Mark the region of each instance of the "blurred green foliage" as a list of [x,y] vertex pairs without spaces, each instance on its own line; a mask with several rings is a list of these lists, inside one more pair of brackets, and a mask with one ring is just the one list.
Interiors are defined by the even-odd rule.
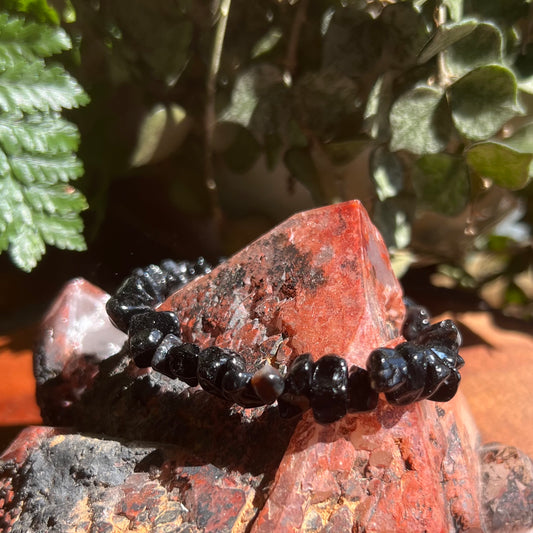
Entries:
[[[94,215],[107,209],[106,190],[114,179],[131,177],[166,160],[174,171],[168,193],[177,210],[207,217],[220,211],[228,218],[263,214],[273,224],[288,213],[275,208],[295,196],[294,209],[358,198],[362,200],[386,240],[399,273],[412,264],[436,263],[448,282],[479,289],[498,280],[504,295],[501,305],[511,303],[531,314],[532,241],[533,77],[533,7],[529,0],[228,0],[197,1],[189,0],[69,0],[13,0],[3,3],[4,9],[23,11],[38,20],[62,24],[74,43],[74,50],[62,59],[91,97],[91,103],[72,116],[82,132],[82,156],[86,170],[83,187]],[[275,201],[253,182],[278,184],[280,175],[286,184]]]

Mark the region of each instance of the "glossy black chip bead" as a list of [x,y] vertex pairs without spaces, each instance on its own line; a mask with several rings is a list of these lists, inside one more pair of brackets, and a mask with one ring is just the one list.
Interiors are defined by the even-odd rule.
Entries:
[[399,356],[403,358],[406,363],[407,369],[405,373],[405,380],[400,386],[391,391],[385,393],[388,402],[394,405],[406,405],[420,400],[426,384],[427,366],[427,361],[425,357],[425,352],[423,348],[410,342],[406,342],[397,346],[395,350]]
[[166,365],[173,378],[177,378],[193,387],[198,385],[198,377],[197,373],[198,369],[198,362],[200,349],[196,344],[190,343],[183,343],[172,348],[167,355]]
[[347,390],[348,378],[347,365],[346,360],[336,355],[331,354],[321,357],[314,365],[310,391],[310,404],[315,420],[320,423],[325,424],[334,422],[346,415],[347,407]]
[[347,392],[348,390],[347,409],[348,413],[365,412],[374,410],[377,406],[379,395],[371,386],[370,376],[368,371],[354,365],[350,370],[348,377]]
[[223,376],[221,382],[222,395],[226,399],[243,407],[256,407],[264,405],[260,398],[258,398],[251,385],[252,373],[241,370],[235,367],[228,369]]
[[372,351],[367,359],[366,368],[368,372],[372,389],[379,393],[385,393],[393,391],[403,385],[407,379],[407,374],[408,370],[407,363],[403,357],[396,349],[390,348],[379,348]]
[[461,376],[457,369],[453,368],[449,377],[445,379],[441,385],[438,388],[432,395],[428,397],[429,400],[437,402],[446,402],[450,400],[454,397],[458,390],[459,385],[461,378]]
[[197,373],[199,385],[206,391],[217,396],[224,397],[222,386],[222,381],[226,372],[244,372],[246,369],[245,361],[240,355],[233,351],[213,346],[201,351],[198,358],[198,366]]
[[172,312],[158,312],[151,310],[140,313],[132,317],[128,331],[129,339],[129,347],[130,353],[136,364],[141,368],[146,368],[151,366],[151,362],[156,350],[163,339],[168,334],[179,335],[180,331],[179,325],[179,321],[176,314]]
[[430,315],[428,311],[425,307],[416,304],[408,298],[404,298],[404,303],[406,307],[406,313],[402,329],[402,336],[408,341],[415,341],[421,332],[430,326]]
[[462,341],[461,335],[457,327],[453,321],[449,319],[445,319],[426,328],[421,332],[416,340],[417,344],[439,346],[444,346],[450,349],[457,351],[461,345]]
[[156,306],[164,301],[172,291],[176,290],[196,277],[211,272],[211,267],[202,257],[195,262],[184,261],[176,262],[169,259],[162,261],[161,265],[148,265],[147,267],[134,269],[119,287],[116,292],[106,303],[106,308],[108,315],[115,326],[123,332],[128,331],[132,317]]
[[171,334],[167,334],[156,349],[151,361],[151,367],[156,371],[174,380],[180,376],[171,369],[170,363],[178,350],[184,343],[178,336]]
[[313,370],[313,362],[310,354],[306,353],[295,358],[289,367],[285,380],[285,386],[282,394],[278,399],[278,407],[281,418],[290,418],[300,415],[309,408],[309,400]]
[[251,379],[251,386],[258,397],[267,405],[272,403],[277,400],[284,390],[284,381],[279,371],[267,363],[260,369],[254,373]]

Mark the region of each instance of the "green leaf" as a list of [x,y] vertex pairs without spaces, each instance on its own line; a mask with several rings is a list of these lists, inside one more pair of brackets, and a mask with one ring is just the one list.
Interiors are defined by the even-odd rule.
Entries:
[[529,123],[515,131],[511,137],[505,139],[502,143],[519,152],[526,153],[533,153],[533,123]]
[[424,63],[453,44],[471,33],[478,25],[480,22],[472,19],[468,19],[455,23],[450,23],[439,26],[432,37],[428,42],[420,53],[418,59],[419,64]]
[[310,192],[316,204],[323,205],[323,195],[319,177],[317,170],[309,151],[303,148],[291,148],[285,153],[284,162],[292,177],[301,182]]
[[495,184],[510,190],[515,190],[523,188],[528,183],[529,173],[529,167],[533,157],[533,153],[522,153],[502,144],[493,142],[486,142],[472,145],[466,153],[466,159],[469,166],[483,177],[491,179]]
[[273,27],[256,43],[252,49],[251,54],[251,58],[256,58],[261,55],[265,54],[271,51],[281,39],[283,35],[283,33],[281,29],[277,27]]
[[411,5],[407,2],[389,4],[385,6],[378,20],[383,25],[383,29],[387,60],[393,69],[404,68],[415,64],[417,58],[428,38],[428,34],[423,16]]
[[83,222],[80,216],[76,214],[72,214],[60,216],[54,215],[47,215],[43,213],[39,213],[34,216],[35,225],[38,230],[40,235],[46,244],[54,246],[61,249],[67,249],[71,250],[82,251],[86,249],[85,241],[81,233],[83,229]]
[[413,214],[413,208],[414,202],[409,198],[405,198],[400,196],[384,200],[376,203],[373,208],[372,219],[378,228],[385,241],[387,247],[394,249],[402,249],[408,246],[411,240],[411,221]]
[[402,163],[396,155],[390,152],[384,146],[378,146],[372,153],[370,157],[370,176],[375,185],[377,196],[382,203],[388,198],[395,197],[403,187],[404,179],[404,171]]
[[39,58],[45,58],[71,48],[71,42],[65,31],[60,28],[34,22],[25,22],[22,18],[11,17],[6,13],[0,13],[0,70],[12,68],[21,60],[32,62]]
[[[263,147],[268,167],[271,171],[278,162],[284,147],[298,143],[298,135],[293,133],[299,129],[292,119],[290,104],[290,89],[283,83],[279,82],[272,84],[268,84],[268,90],[260,93],[256,106],[250,119],[249,127],[253,135]],[[300,129],[299,136],[303,135]]]
[[448,8],[449,15],[451,20],[455,22],[459,21],[463,16],[463,0],[443,0],[443,4]]
[[445,65],[448,72],[455,77],[460,77],[480,66],[494,64],[503,64],[503,36],[498,27],[490,23],[480,23],[470,33],[447,48],[444,52]]
[[417,195],[425,207],[444,215],[453,216],[461,212],[466,206],[469,200],[470,184],[467,168],[462,158],[444,154],[433,154],[420,157],[416,163],[412,175],[413,185]]
[[325,68],[333,68],[350,77],[362,76],[375,69],[383,53],[385,36],[383,25],[356,5],[349,5],[345,7],[336,9],[330,21],[323,39],[322,64]]
[[0,147],[8,154],[12,156],[19,155],[24,152],[46,154],[68,153],[77,149],[79,142],[79,136],[77,128],[57,115],[50,116],[39,114],[23,116],[22,114],[12,115],[0,116]]
[[67,182],[80,176],[83,169],[74,152],[78,147],[79,135],[75,126],[60,117],[59,112],[64,108],[71,108],[87,101],[86,95],[74,79],[60,66],[49,66],[42,57],[71,45],[61,30],[37,23],[27,23],[17,18],[8,18],[0,31],[0,43],[7,43],[0,55],[4,64],[0,71],[0,184],[0,250],[7,250],[12,260],[19,268],[28,271],[35,267],[45,251],[45,243],[69,249],[84,250],[85,244],[82,234],[83,222],[78,213],[87,207],[86,199]]
[[176,104],[165,106],[159,104],[152,108],[148,113],[141,124],[136,146],[131,159],[131,165],[135,167],[157,162],[163,160],[180,147],[190,131],[191,125],[191,119],[187,117],[186,111],[180,106]]
[[351,79],[330,68],[306,74],[299,78],[293,87],[292,94],[291,110],[295,119],[304,130],[310,130],[322,138],[327,139],[343,137],[359,129],[362,119],[362,111],[360,107],[358,85]]
[[350,140],[326,143],[323,148],[326,153],[333,164],[341,166],[349,163],[362,153],[366,149],[370,146],[371,142],[369,139],[365,138]]
[[230,104],[219,116],[218,120],[222,122],[234,122],[246,127],[250,124],[250,120],[258,102],[259,98],[256,93],[257,77],[257,73],[255,69],[250,69],[239,75],[235,83],[232,94]]
[[456,127],[463,136],[472,140],[484,140],[498,132],[505,123],[513,117],[522,113],[522,109],[517,101],[517,84],[513,73],[507,68],[495,65],[477,68],[454,83],[448,90],[448,98],[454,123]]
[[40,22],[58,25],[60,21],[57,11],[49,6],[46,0],[3,0],[3,8],[13,11],[16,11],[30,15]]
[[230,144],[223,152],[223,157],[226,164],[231,171],[238,173],[244,173],[251,169],[257,160],[261,152],[261,147],[250,131],[250,130],[238,124],[230,124],[230,126],[236,130],[231,134],[232,140]]
[[20,111],[27,113],[59,111],[63,108],[70,109],[88,103],[88,97],[75,80],[60,66],[47,67],[43,61],[35,61],[31,63],[20,61],[11,68],[0,73],[0,110],[9,113],[16,113]]
[[9,255],[14,264],[22,270],[29,272],[35,267],[45,253],[45,245],[43,240],[37,229],[29,225],[21,225],[10,237]]
[[111,45],[126,57],[135,66],[140,65],[144,68],[142,73],[164,82],[169,86],[174,86],[178,81],[190,58],[194,27],[188,11],[192,7],[186,2],[169,2],[165,0],[152,0],[148,2],[141,0],[117,0],[106,3],[106,12],[109,17],[106,23]]
[[67,215],[71,213],[78,213],[84,210],[88,207],[86,198],[77,190],[70,185],[64,184],[58,184],[51,186],[37,185],[24,189],[23,194],[26,203],[34,212],[46,212],[52,214],[63,215]]
[[465,15],[474,15],[481,19],[493,20],[504,26],[509,26],[519,19],[527,16],[529,4],[529,0],[470,0],[465,6]]
[[57,155],[27,154],[11,157],[10,164],[12,173],[18,180],[26,185],[30,185],[38,182],[46,184],[54,184],[58,182],[67,182],[82,175],[83,169],[81,162],[73,153]]
[[389,123],[389,114],[393,98],[393,87],[394,77],[388,72],[378,78],[371,90],[369,95],[364,113],[365,125],[365,129],[373,139],[383,142],[387,140],[390,134]]
[[415,154],[436,153],[444,149],[449,139],[451,131],[450,122],[442,91],[436,88],[425,86],[420,86],[408,91],[398,98],[392,107],[390,114],[390,122],[392,137],[390,145],[392,151],[405,149]]
[[520,48],[520,52],[517,56],[514,63],[514,71],[517,77],[518,82],[518,86],[521,90],[530,94],[533,94],[533,43],[529,43],[525,46],[521,44]]

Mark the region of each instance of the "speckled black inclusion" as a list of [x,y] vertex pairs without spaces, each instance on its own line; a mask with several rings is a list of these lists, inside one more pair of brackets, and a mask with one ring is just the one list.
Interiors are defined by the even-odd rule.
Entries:
[[179,379],[191,386],[200,385],[205,391],[246,408],[257,407],[277,401],[280,415],[285,418],[301,415],[310,407],[317,422],[327,424],[337,421],[348,413],[371,411],[377,407],[379,393],[383,393],[390,404],[405,405],[424,399],[441,402],[450,400],[456,394],[460,380],[459,370],[465,362],[458,353],[461,342],[461,336],[455,324],[449,319],[431,325],[428,310],[406,299],[406,315],[402,332],[406,341],[393,348],[378,348],[370,353],[365,369],[354,366],[348,369],[345,359],[334,354],[325,355],[314,362],[310,354],[302,354],[295,358],[283,377],[276,368],[267,365],[253,374],[247,371],[244,358],[236,352],[214,346],[202,350],[196,344],[183,342],[180,337],[180,326],[176,314],[170,311],[156,312],[153,308],[167,298],[170,293],[186,284],[195,277],[210,272],[211,268],[201,257],[196,263],[166,260],[160,264],[134,270],[108,302],[107,311],[113,323],[127,334],[130,354],[138,367],[150,367],[172,379]]

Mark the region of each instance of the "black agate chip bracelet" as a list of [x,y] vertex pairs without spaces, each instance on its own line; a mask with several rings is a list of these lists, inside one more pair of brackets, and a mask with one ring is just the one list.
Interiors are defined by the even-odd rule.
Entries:
[[329,353],[314,361],[308,353],[295,358],[284,374],[269,364],[254,373],[247,371],[244,358],[236,352],[214,346],[202,350],[197,344],[183,342],[180,337],[180,325],[176,313],[168,311],[155,311],[154,307],[163,302],[169,294],[183,286],[196,277],[211,272],[211,267],[201,258],[196,262],[164,260],[161,264],[135,269],[109,300],[106,307],[109,316],[115,326],[127,334],[130,353],[137,367],[150,368],[173,379],[177,378],[191,386],[199,385],[206,391],[245,408],[259,407],[277,402],[281,417],[287,418],[299,415],[311,407],[316,420],[323,424],[331,423],[350,413],[370,411],[376,408],[379,393],[384,393],[388,402],[395,405],[405,405],[424,399],[442,402],[450,400],[457,391],[460,380],[459,369],[465,364],[458,352],[462,337],[453,321],[445,320],[431,325],[427,310],[405,298],[406,316],[402,331],[405,341],[394,348],[377,348],[369,354],[365,369],[353,365],[349,370],[345,359]]

